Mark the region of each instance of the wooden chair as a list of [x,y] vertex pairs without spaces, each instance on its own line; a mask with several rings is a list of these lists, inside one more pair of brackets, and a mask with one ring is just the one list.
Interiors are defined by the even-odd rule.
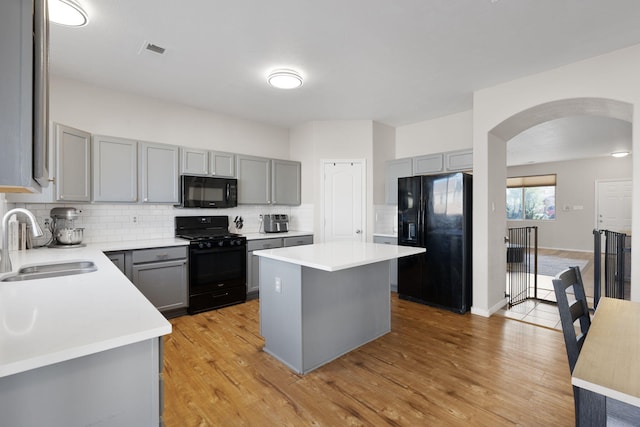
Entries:
[[[553,284],[560,316],[566,349],[571,374],[573,371],[591,323],[591,319],[586,300],[586,297],[579,267],[571,267],[559,273],[553,280]],[[575,413],[578,414],[578,391],[575,386],[573,387],[574,397]],[[575,323],[579,319],[579,333]],[[568,299],[572,293],[575,298]]]
[[[582,279],[579,267],[571,267],[559,273],[553,280],[553,284],[560,316],[566,349],[569,363],[570,371],[573,372],[576,362],[591,323],[590,314],[588,308]],[[579,319],[579,334],[578,332],[575,323]],[[570,302],[569,298],[570,294],[574,295]]]

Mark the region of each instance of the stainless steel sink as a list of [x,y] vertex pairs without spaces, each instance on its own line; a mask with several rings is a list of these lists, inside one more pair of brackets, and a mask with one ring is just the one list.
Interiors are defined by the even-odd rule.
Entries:
[[6,277],[1,280],[3,282],[19,281],[40,279],[81,274],[92,272],[97,270],[97,267],[93,261],[74,261],[64,263],[35,265],[19,269],[16,274]]

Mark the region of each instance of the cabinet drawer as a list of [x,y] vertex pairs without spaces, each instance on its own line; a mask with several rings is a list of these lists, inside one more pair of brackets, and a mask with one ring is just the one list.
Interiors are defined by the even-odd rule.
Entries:
[[190,296],[188,312],[194,314],[203,311],[207,311],[213,308],[218,308],[234,304],[241,303],[246,301],[246,289],[243,285],[239,287],[231,288],[224,291],[209,292],[192,295]]
[[287,237],[283,239],[284,241],[284,247],[289,247],[293,246],[306,245],[313,244],[313,236],[299,236],[295,237]]
[[251,240],[247,242],[247,250],[250,251],[266,249],[278,248],[282,247],[282,238],[272,238],[270,239],[265,239]]
[[393,245],[397,245],[397,238],[392,237],[374,236],[373,240],[375,244],[376,243],[386,244]]
[[125,273],[125,253],[123,252],[105,252],[105,255],[119,268],[121,272]]
[[133,264],[145,263],[178,259],[182,259],[187,257],[187,246],[179,246],[177,247],[171,247],[137,250],[133,251],[132,256],[132,260]]

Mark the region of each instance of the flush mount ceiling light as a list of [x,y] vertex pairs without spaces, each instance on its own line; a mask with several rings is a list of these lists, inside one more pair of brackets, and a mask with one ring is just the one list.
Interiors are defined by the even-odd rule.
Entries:
[[623,151],[619,152],[615,152],[610,155],[614,157],[616,158],[620,158],[625,157],[630,154],[628,151]]
[[276,88],[283,89],[294,89],[302,86],[303,80],[299,73],[293,70],[287,69],[280,69],[272,71],[268,76],[267,80],[270,85]]
[[88,15],[74,0],[49,0],[49,17],[50,21],[61,25],[78,27],[85,26],[88,22]]

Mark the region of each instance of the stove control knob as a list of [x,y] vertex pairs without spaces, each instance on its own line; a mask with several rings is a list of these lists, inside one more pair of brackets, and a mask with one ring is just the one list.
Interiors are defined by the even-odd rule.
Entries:
[[211,248],[212,246],[211,242],[206,242],[206,244],[207,248]]
[[221,240],[218,242],[218,246],[220,247],[224,246],[224,242],[225,241]]
[[198,248],[201,249],[204,247],[204,243],[200,242],[198,243],[197,244]]

